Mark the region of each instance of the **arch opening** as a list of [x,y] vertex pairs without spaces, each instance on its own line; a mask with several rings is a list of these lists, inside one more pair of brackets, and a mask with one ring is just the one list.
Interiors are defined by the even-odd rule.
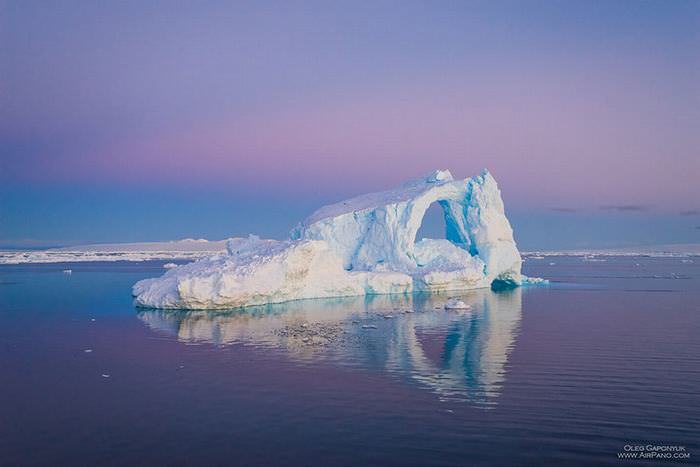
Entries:
[[434,201],[427,209],[421,221],[421,224],[416,234],[415,242],[425,239],[446,239],[447,225],[446,226],[445,211],[438,201]]
[[450,207],[447,200],[436,200],[429,205],[423,216],[419,227],[414,238],[413,251],[417,267],[445,267],[445,262],[458,264],[462,264],[469,259],[470,253],[465,244],[456,242],[454,233],[459,230],[455,223],[454,216],[450,216]]

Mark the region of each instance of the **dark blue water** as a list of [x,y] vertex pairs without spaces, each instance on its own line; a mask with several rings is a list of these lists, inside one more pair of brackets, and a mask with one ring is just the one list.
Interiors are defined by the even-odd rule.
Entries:
[[443,310],[447,296],[383,296],[371,298],[297,302],[230,313],[137,311],[131,303],[130,288],[135,281],[163,273],[162,262],[0,266],[0,464],[5,465],[511,465],[636,465],[639,461],[617,459],[626,446],[681,445],[691,458],[646,460],[643,465],[700,464],[700,257],[689,263],[677,258],[614,258],[592,262],[577,258],[560,257],[526,260],[526,274],[551,278],[554,284],[502,292],[478,291],[458,295],[473,306],[467,313]]

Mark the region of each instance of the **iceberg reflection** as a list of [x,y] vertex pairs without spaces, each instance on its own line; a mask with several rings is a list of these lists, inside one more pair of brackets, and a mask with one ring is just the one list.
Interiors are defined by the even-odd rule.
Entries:
[[472,308],[468,310],[444,310],[448,295],[381,295],[365,297],[299,301],[226,312],[188,311],[179,312],[155,310],[141,311],[138,317],[153,330],[172,336],[185,343],[205,343],[220,346],[239,344],[280,349],[292,358],[312,362],[323,359],[372,370],[385,371],[405,381],[427,388],[444,400],[466,400],[481,405],[491,406],[500,393],[505,380],[508,357],[515,344],[521,318],[521,290],[520,288],[498,293],[488,290],[469,291],[458,296]]

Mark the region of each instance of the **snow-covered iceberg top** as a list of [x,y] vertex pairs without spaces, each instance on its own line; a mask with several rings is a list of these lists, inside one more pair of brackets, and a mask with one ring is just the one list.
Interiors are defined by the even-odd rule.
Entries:
[[[514,241],[512,229],[504,213],[504,207],[496,181],[486,170],[479,176],[455,181],[448,170],[438,170],[425,177],[412,180],[393,190],[364,195],[321,208],[297,226],[287,241],[263,240],[256,237],[229,240],[226,254],[214,256],[172,269],[159,278],[140,281],[132,288],[138,305],[147,307],[181,309],[216,309],[284,302],[288,300],[378,294],[462,290],[495,286],[516,286],[521,284],[521,258]],[[428,207],[435,201],[443,208],[446,226],[445,239],[415,239]]]

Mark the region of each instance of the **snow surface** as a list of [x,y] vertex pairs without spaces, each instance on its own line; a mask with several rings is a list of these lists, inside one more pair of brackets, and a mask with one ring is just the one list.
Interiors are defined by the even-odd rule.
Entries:
[[60,252],[143,252],[195,252],[199,251],[207,253],[225,251],[227,240],[213,241],[202,239],[189,239],[161,242],[124,243],[106,244],[95,244],[79,246],[52,249],[51,251]]
[[694,243],[684,244],[670,244],[626,247],[602,249],[591,249],[563,250],[555,251],[551,250],[524,252],[521,254],[530,259],[542,259],[547,256],[581,256],[585,257],[589,260],[595,259],[596,256],[638,256],[661,257],[689,257],[700,256],[700,244]]
[[0,251],[0,264],[47,263],[80,262],[111,261],[137,261],[179,259],[189,259],[193,260],[219,253],[225,253],[227,240],[211,241],[200,239],[186,239],[177,241],[159,242],[85,245],[36,251]]
[[[486,170],[479,176],[455,181],[448,170],[438,170],[425,177],[412,180],[393,190],[363,195],[319,209],[294,229],[289,240],[282,241],[261,239],[255,236],[228,240],[226,253],[217,255],[171,269],[159,278],[142,280],[133,286],[133,293],[139,306],[170,309],[221,309],[282,302],[299,299],[352,296],[376,294],[448,291],[521,284],[521,258],[514,241],[512,229],[505,215],[503,203],[496,181]],[[426,239],[416,242],[416,236],[428,207],[437,201],[444,211],[447,237],[442,240]]]

